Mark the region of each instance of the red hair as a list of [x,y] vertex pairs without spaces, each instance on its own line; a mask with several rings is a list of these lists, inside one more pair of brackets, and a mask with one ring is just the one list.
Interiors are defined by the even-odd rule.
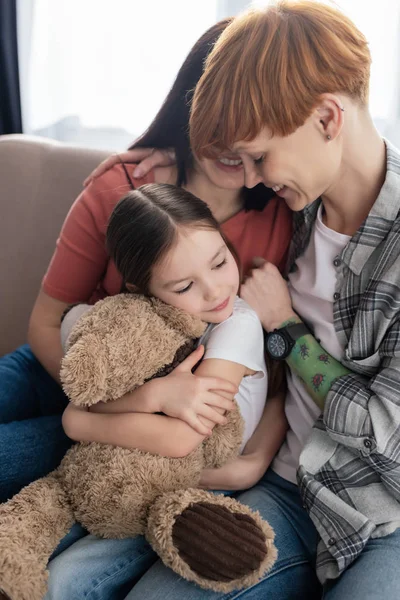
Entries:
[[371,59],[367,41],[351,20],[337,9],[315,1],[278,0],[275,4],[260,10],[252,10],[234,19],[217,41],[205,64],[205,69],[194,94],[190,124],[191,146],[197,155],[210,157],[231,147],[237,140],[252,140],[266,125],[273,135],[285,136],[294,132],[311,114],[323,93],[344,93],[363,104],[367,104]]

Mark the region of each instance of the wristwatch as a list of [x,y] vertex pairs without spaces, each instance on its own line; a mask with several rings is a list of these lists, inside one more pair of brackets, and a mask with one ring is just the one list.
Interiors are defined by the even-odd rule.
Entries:
[[286,360],[295,344],[296,340],[305,335],[310,334],[310,331],[305,324],[301,322],[301,323],[290,324],[266,334],[265,339],[265,349],[270,357],[275,360]]

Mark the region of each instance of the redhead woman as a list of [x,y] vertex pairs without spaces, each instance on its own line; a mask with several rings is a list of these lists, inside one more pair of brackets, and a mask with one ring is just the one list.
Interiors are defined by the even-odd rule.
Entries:
[[195,93],[191,123],[192,148],[200,157],[229,149],[242,157],[248,187],[264,182],[296,214],[288,281],[268,262],[249,277],[242,289],[242,297],[256,310],[268,334],[266,342],[269,355],[285,361],[289,369],[286,411],[290,427],[285,442],[272,465],[275,474],[298,485],[305,507],[319,536],[316,569],[327,599],[399,597],[400,579],[397,566],[400,549],[400,216],[400,151],[377,133],[368,109],[368,91],[371,59],[366,39],[349,19],[334,8],[318,2],[281,2],[236,19],[216,43]]

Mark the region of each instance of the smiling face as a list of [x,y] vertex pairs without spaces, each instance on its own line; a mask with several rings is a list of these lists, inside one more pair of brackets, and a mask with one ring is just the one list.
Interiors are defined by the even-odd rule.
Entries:
[[174,245],[152,270],[149,288],[149,293],[170,305],[183,310],[209,323],[220,323],[226,319],[232,314],[234,301],[239,287],[239,271],[235,260],[218,231],[211,229],[197,229],[190,227],[179,227]]
[[241,157],[234,153],[230,152],[226,152],[216,159],[207,159],[209,158],[200,159],[196,158],[194,161],[194,167],[196,171],[205,175],[210,183],[219,188],[226,190],[239,190],[244,187],[244,178],[245,178],[243,165]]
[[242,157],[245,173],[245,185],[250,188],[262,182],[268,187],[273,189],[277,195],[285,200],[290,209],[299,211],[322,195],[328,193],[337,180],[339,174],[341,162],[341,143],[339,139],[329,142],[321,124],[320,114],[316,111],[306,122],[293,133],[287,136],[272,136],[267,128],[263,129],[253,140],[238,142],[234,145],[234,150]]

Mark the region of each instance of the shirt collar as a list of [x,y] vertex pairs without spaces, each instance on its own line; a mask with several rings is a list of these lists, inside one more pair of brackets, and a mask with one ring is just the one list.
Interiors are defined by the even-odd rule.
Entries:
[[356,275],[360,274],[364,266],[376,248],[385,238],[391,229],[400,211],[400,152],[389,142],[384,139],[386,147],[386,162],[387,168],[385,180],[377,198],[371,210],[363,224],[350,241],[343,253],[343,260]]
[[[400,210],[400,152],[388,141],[384,140],[386,147],[386,159],[387,169],[385,181],[375,202],[368,216],[360,228],[351,239],[343,251],[341,257],[343,261],[358,276],[375,249],[386,236],[392,227]],[[311,233],[317,214],[322,199],[318,199],[300,212],[293,215],[294,222],[292,244],[289,259],[289,265],[293,266],[295,260],[303,253],[309,242]]]

